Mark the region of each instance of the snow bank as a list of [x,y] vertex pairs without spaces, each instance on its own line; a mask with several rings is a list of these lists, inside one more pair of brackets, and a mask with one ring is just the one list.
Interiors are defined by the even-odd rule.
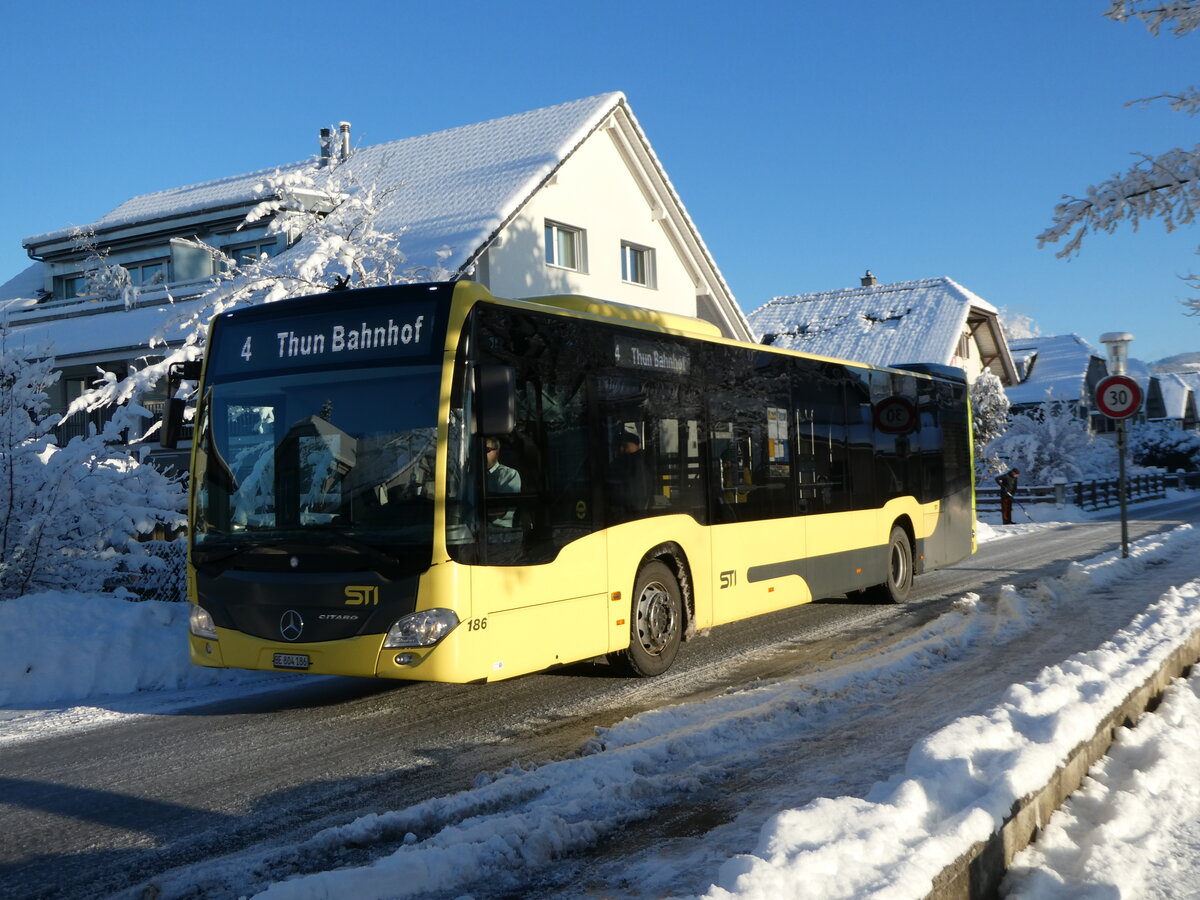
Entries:
[[231,673],[191,666],[188,657],[186,634],[189,607],[185,603],[131,602],[119,596],[55,591],[35,594],[0,602],[0,707],[17,707],[80,700],[97,696],[179,688],[210,684],[229,677]]

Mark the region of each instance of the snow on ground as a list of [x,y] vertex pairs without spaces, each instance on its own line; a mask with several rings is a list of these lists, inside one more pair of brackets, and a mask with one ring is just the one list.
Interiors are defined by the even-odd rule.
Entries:
[[1187,898],[1200,892],[1200,765],[1200,672],[1198,668],[1187,681],[1179,680],[1169,688],[1155,714],[1145,716],[1134,729],[1121,729],[1108,756],[1095,765],[1081,789],[1068,800],[1037,840],[1015,859],[1005,882],[1006,895],[1017,900],[1060,900],[1083,897]]
[[[971,652],[971,646],[1009,640],[1035,626],[1039,614],[1012,590],[993,606],[970,594],[918,635],[854,665],[642,714],[601,731],[582,756],[480,777],[474,790],[333,828],[274,858],[237,860],[283,874],[294,859],[337,856],[353,847],[396,845],[394,852],[367,866],[344,868],[277,881],[262,898],[409,897],[489,885],[489,889],[520,889],[510,873],[550,867],[561,855],[589,847],[651,817],[666,804],[769,762],[780,746],[870,702],[884,703],[930,670]],[[752,852],[730,855],[722,844],[690,849],[682,860],[658,851],[626,858],[622,877],[631,897],[672,885],[676,867],[708,857],[710,887],[698,894],[707,898],[925,896],[939,871],[1000,824],[1016,799],[1046,782],[1064,757],[1191,632],[1200,627],[1200,580],[1167,593],[1104,646],[1049,668],[1034,682],[1013,686],[1002,703],[982,714],[957,720],[913,745],[902,771],[860,796],[828,796],[777,813],[761,826]],[[1078,597],[1129,579],[1157,560],[1198,557],[1200,534],[1186,526],[1164,537],[1136,544],[1128,561],[1105,556],[1076,567],[1052,589]]]
[[[1127,560],[1110,554],[1077,565],[1031,592],[1005,588],[992,600],[968,594],[919,633],[831,663],[825,670],[633,716],[604,730],[572,757],[478,776],[473,789],[324,830],[294,848],[246,852],[169,875],[155,885],[167,897],[217,884],[270,898],[399,897],[520,889],[568,856],[653,821],[660,810],[723,786],[746,784],[745,805],[772,803],[773,814],[736,820],[680,848],[651,848],[620,863],[630,895],[678,893],[680,867],[692,869],[695,897],[923,897],[940,869],[994,829],[1018,797],[1043,784],[1066,755],[1200,623],[1200,532],[1185,526],[1135,543]],[[183,653],[186,615],[176,606],[54,593],[0,604],[0,741],[33,738],[61,728],[90,727],[107,718],[177,708],[228,690],[269,689],[285,681],[279,676],[193,670]],[[1022,855],[1008,885],[1021,898],[1080,896],[1103,884],[1147,896],[1147,885],[1192,884],[1197,864],[1171,859],[1199,858],[1195,750],[1200,744],[1200,701],[1195,678],[1124,737],[1036,848]],[[746,773],[771,769],[784,746],[789,754],[824,728],[912,695],[935,674],[970,670],[973,658],[1033,631],[1055,613],[1106,591],[1132,598],[1137,615],[1103,644],[1047,666],[1031,680],[1012,684],[1000,700],[911,741],[909,753],[861,787],[834,776],[816,793],[795,800],[771,781],[756,786]],[[85,701],[91,695],[140,691],[130,703],[47,707],[49,698]],[[1175,587],[1142,603],[1137,591],[1148,573],[1169,570]],[[1055,525],[980,525],[981,542]],[[368,865],[345,866],[363,848],[377,848],[380,858]]]

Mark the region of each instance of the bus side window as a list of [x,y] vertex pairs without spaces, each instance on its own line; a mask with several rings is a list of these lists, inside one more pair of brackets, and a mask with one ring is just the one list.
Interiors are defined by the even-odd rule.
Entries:
[[606,444],[604,448],[607,519],[611,523],[649,516],[684,513],[705,522],[705,505],[701,451],[701,390],[692,379],[668,372],[651,374],[615,372],[594,379],[604,410],[600,425]]
[[793,515],[790,442],[786,439],[788,416],[785,407],[764,404],[763,400],[725,395],[713,400],[711,444],[714,466],[714,504],[721,521],[748,521]]
[[797,449],[797,478],[802,513],[819,513],[845,510],[849,508],[849,478],[847,466],[845,377],[841,366],[802,361],[797,365],[793,394],[796,413]]
[[656,446],[658,450],[654,475],[652,507],[660,512],[687,513],[704,522],[705,503],[702,488],[702,466],[700,452],[701,422],[698,409],[690,409],[681,404],[675,407],[676,416],[658,420]]

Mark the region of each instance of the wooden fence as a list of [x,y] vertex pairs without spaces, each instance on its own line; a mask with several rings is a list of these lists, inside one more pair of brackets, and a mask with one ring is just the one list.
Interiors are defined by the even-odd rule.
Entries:
[[[1021,505],[1070,503],[1090,511],[1120,506],[1117,478],[1071,482],[1061,485],[1018,487],[1014,500]],[[1200,489],[1200,473],[1184,473],[1174,474],[1153,473],[1127,477],[1126,501],[1130,503],[1165,498],[1167,488]],[[976,491],[977,508],[981,511],[995,511],[1000,509],[1000,490],[998,486],[978,485]]]

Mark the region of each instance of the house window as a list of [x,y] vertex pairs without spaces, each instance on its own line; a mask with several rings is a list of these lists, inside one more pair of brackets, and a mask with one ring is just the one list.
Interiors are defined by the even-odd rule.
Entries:
[[129,272],[131,283],[135,286],[141,288],[150,288],[166,284],[168,279],[168,267],[166,259],[123,264],[124,268]]
[[970,332],[961,334],[958,349],[958,356],[962,359],[969,359],[971,356],[971,346],[972,340]]
[[627,283],[642,285],[648,287],[655,287],[654,262],[654,249],[626,242],[621,243],[621,260],[622,280]]
[[580,229],[547,220],[545,226],[546,264],[553,266],[582,272],[586,270],[585,233]]
[[236,266],[242,266],[259,262],[263,256],[272,257],[278,253],[278,245],[275,238],[248,244],[225,248],[225,252],[233,261]]
[[75,274],[60,278],[58,295],[63,299],[70,299],[87,296],[88,292],[88,280],[85,274]]

